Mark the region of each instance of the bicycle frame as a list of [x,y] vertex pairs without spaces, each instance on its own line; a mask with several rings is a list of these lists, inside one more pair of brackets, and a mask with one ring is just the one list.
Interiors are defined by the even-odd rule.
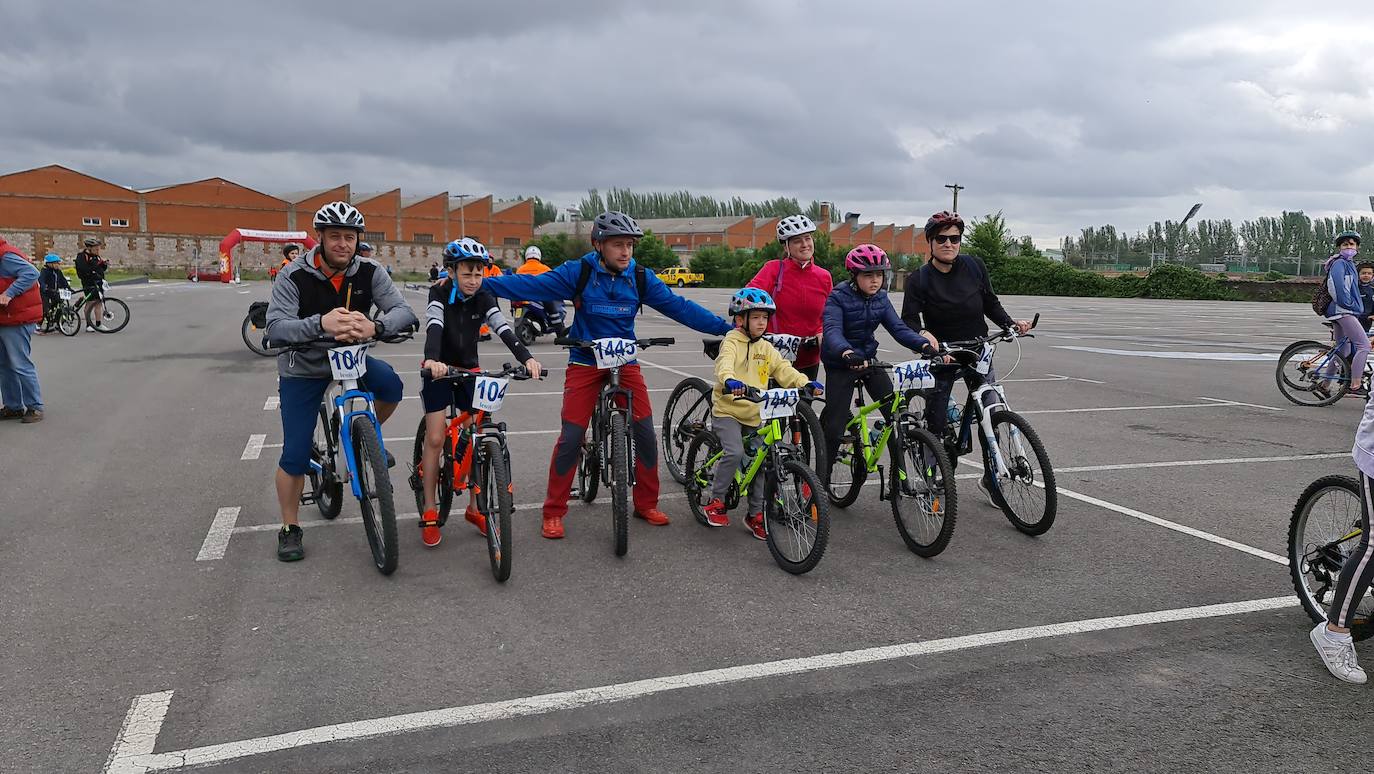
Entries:
[[[358,500],[363,498],[360,480],[356,474],[357,464],[353,448],[351,424],[354,417],[366,416],[374,427],[382,453],[386,453],[385,444],[382,439],[381,424],[373,409],[374,397],[372,393],[359,389],[358,379],[348,379],[332,383],[326,392],[325,400],[334,406],[330,413],[339,417],[339,446],[333,450],[335,471],[340,470],[338,457],[341,452],[344,459],[345,480],[349,482],[352,493]],[[341,394],[329,397],[337,389]],[[358,401],[362,402],[362,408],[356,407]]]
[[891,437],[895,422],[886,425],[876,442],[871,441],[869,437],[867,417],[875,411],[880,411],[889,401],[894,420],[899,413],[902,402],[909,396],[905,393],[894,390],[890,398],[877,401],[857,407],[858,413],[846,426],[846,430],[853,428],[862,449],[861,456],[869,473],[876,472],[879,460]]
[[[604,430],[609,426],[609,418],[612,412],[623,412],[626,418],[626,428],[630,431],[628,440],[629,444],[630,460],[628,467],[629,480],[627,484],[631,486],[635,483],[635,443],[631,426],[633,414],[633,394],[621,386],[620,367],[611,368],[608,380],[601,390],[596,408],[591,419],[591,425],[593,432],[593,445],[597,450],[598,458],[605,462],[610,459],[609,437]],[[600,472],[602,484],[611,485],[612,465],[602,464]],[[616,397],[624,397],[625,404],[623,408],[617,405]]]
[[[775,453],[775,446],[783,444],[784,432],[781,419],[771,419],[758,432],[750,435],[760,439],[763,443],[752,458],[749,465],[742,470],[736,469],[733,474],[733,479],[739,498],[747,498],[751,486],[770,454]],[[702,466],[716,467],[724,453],[722,449],[710,457]]]

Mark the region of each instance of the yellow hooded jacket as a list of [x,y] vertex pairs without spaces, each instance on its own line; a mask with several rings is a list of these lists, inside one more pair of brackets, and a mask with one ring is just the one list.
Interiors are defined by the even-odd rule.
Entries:
[[809,383],[808,378],[786,361],[768,341],[762,339],[752,342],[741,330],[737,329],[727,334],[721,344],[719,355],[715,361],[716,384],[714,390],[713,415],[734,418],[743,425],[752,427],[761,424],[759,404],[744,400],[736,400],[723,388],[726,379],[735,379],[757,389],[766,389],[770,376],[783,387],[800,388]]

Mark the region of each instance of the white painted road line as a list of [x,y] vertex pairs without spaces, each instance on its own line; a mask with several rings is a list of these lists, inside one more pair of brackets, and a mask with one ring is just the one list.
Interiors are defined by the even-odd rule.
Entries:
[[1106,383],[1104,381],[1075,377],[1065,376],[1047,373],[1046,376],[1059,377],[1063,379],[1101,385]]
[[1060,468],[1055,468],[1056,473],[1091,472],[1176,467],[1261,463],[1351,458],[1350,452],[1339,452],[1265,457],[1231,458],[1115,464]]
[[1193,403],[1191,404],[1177,404],[1086,408],[1066,409],[1023,410],[1016,410],[1016,413],[1024,415],[1047,414],[1061,414],[1132,411],[1161,410],[1171,410],[1195,408],[1215,408],[1226,404],[1208,403]]
[[1092,353],[1136,357],[1170,359],[1228,361],[1276,361],[1280,356],[1276,353],[1220,352],[1164,351],[1123,350],[1117,349],[1062,345],[1054,345],[1052,348]]
[[150,771],[147,767],[131,762],[139,757],[151,755],[168,711],[173,692],[169,690],[138,696],[132,703],[103,770],[109,774],[121,774]]
[[[241,460],[255,460],[259,458],[264,445],[266,434],[251,434],[241,456]],[[278,444],[274,447],[279,447],[282,445]]]
[[1267,406],[1258,404],[1248,403],[1226,399],[1220,399],[1204,396],[1198,396],[1200,400],[1212,401],[1221,404],[1227,404],[1254,408],[1278,412],[1287,411],[1283,408]]
[[[250,437],[249,444],[246,448],[241,460],[258,459],[261,449],[278,449],[283,447],[283,443],[264,443],[266,435],[254,435]],[[556,435],[562,430],[528,430],[526,431],[507,431],[506,436],[537,435]],[[389,437],[383,438],[383,444],[402,442],[414,442],[414,436],[407,437]],[[248,456],[250,447],[253,451],[253,456]]]
[[641,365],[666,371],[687,378],[700,378],[695,374],[691,373],[674,368],[654,363],[640,359],[639,362]]
[[241,509],[240,507],[223,507],[218,510],[197,557],[196,561],[208,561],[222,559],[226,551]]
[[278,409],[280,404],[279,396],[271,396],[266,399],[263,408],[264,411],[269,411]]
[[[727,685],[768,678],[789,676],[1007,644],[1106,631],[1246,614],[1292,607],[1297,601],[1291,596],[1277,597],[1099,618],[823,654],[674,675],[479,704],[445,708],[323,726],[256,738],[161,753],[150,752],[166,713],[165,703],[155,725],[150,723],[154,715],[141,710],[137,739],[129,738],[123,731],[105,768],[106,774],[160,771],[207,765],[311,746],[503,720],[621,702],[693,688]],[[130,713],[131,719],[139,707],[170,701],[171,691],[135,697]]]
[[[1058,494],[1156,525],[1280,564],[1287,565],[1289,560],[1285,557],[1210,533],[1103,500],[1057,486],[1055,490]],[[964,460],[963,463],[980,470],[985,470],[981,464],[972,460]],[[1044,489],[1042,482],[1036,481],[1035,486]]]

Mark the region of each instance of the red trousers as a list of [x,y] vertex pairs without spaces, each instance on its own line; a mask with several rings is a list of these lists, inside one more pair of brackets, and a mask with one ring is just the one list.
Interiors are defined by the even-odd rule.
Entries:
[[[546,499],[543,506],[543,518],[566,516],[571,487],[576,477],[578,454],[602,387],[609,377],[609,372],[590,366],[570,364],[567,371],[561,414],[561,431],[554,447],[550,464]],[[659,480],[657,462],[657,439],[654,429],[651,403],[640,365],[634,364],[620,368],[621,385],[632,394],[631,433],[635,470],[633,493],[633,509],[640,513],[658,508]]]

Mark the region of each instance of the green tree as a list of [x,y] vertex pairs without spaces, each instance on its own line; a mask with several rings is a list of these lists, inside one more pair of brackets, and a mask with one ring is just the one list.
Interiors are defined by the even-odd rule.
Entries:
[[567,261],[576,259],[591,251],[592,247],[585,239],[579,239],[569,234],[547,234],[525,244],[539,247],[542,255],[542,261],[551,267],[555,267]]
[[1010,236],[1006,223],[1001,211],[974,221],[964,242],[966,252],[981,258],[992,272],[996,265],[1007,258],[1007,246]]
[[636,262],[656,271],[675,266],[680,266],[681,262],[678,256],[665,242],[649,231],[638,242],[634,249],[634,258]]
[[1025,257],[1044,258],[1043,253],[1035,246],[1031,236],[1026,235],[1021,237],[1018,243],[1018,256]]
[[541,225],[556,221],[558,214],[557,207],[551,202],[545,201],[539,196],[532,196],[534,212],[534,226],[537,227]]

